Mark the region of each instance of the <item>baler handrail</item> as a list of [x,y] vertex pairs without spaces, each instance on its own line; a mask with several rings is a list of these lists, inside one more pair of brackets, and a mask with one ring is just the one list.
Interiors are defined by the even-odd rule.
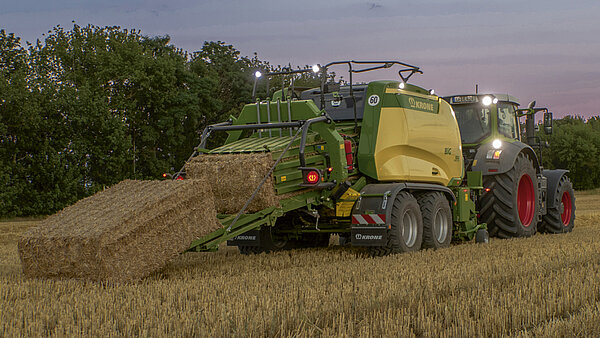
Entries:
[[366,61],[348,60],[346,61],[335,61],[327,64],[322,68],[326,69],[334,65],[348,64],[349,65],[353,64],[358,65],[380,64],[381,66],[374,67],[356,70],[351,71],[354,73],[358,73],[380,69],[391,68],[394,64],[402,66],[407,67],[406,71],[411,70],[421,72],[420,67],[416,66],[406,63],[398,61],[393,60],[383,61]]
[[198,147],[196,147],[194,151],[186,161],[179,171],[174,175],[172,177],[173,181],[179,178],[182,174],[186,164],[194,157],[198,155],[200,153],[198,149],[198,148],[202,148],[204,147],[206,142],[205,141],[208,137],[209,134],[210,136],[210,131],[209,127],[213,126],[220,126],[229,125],[233,123],[232,119],[227,121],[211,125],[206,127],[203,131],[201,138],[202,141]]
[[248,130],[265,129],[288,128],[301,127],[304,121],[279,122],[277,123],[261,123],[249,124],[233,125],[231,120],[225,122],[211,125],[207,126],[203,131],[201,138],[201,142],[197,148],[204,149],[206,146],[206,142],[212,131],[225,131]]
[[302,131],[302,135],[300,143],[299,152],[300,167],[304,167],[306,166],[305,153],[305,149],[307,136],[310,125],[314,123],[328,121],[332,121],[325,115],[318,117],[307,120],[304,124],[301,129]]
[[[227,126],[232,125],[233,121],[230,118],[230,120],[223,122],[215,124],[210,125],[204,128],[204,129],[201,136],[201,142],[198,146],[197,148],[204,149],[206,146],[206,142],[212,131],[214,127]],[[191,157],[195,157],[199,152],[195,151],[192,155]]]
[[265,123],[255,124],[249,124],[233,125],[219,126],[211,127],[210,130],[219,131],[228,131],[241,130],[264,129],[286,128],[295,127],[302,127],[304,121],[294,121],[290,122]]

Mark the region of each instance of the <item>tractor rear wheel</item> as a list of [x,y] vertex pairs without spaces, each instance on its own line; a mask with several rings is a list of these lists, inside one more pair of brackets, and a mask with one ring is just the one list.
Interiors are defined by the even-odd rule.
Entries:
[[575,200],[574,191],[571,182],[567,176],[562,176],[558,183],[554,198],[554,208],[547,208],[547,214],[543,216],[539,231],[543,232],[556,234],[557,233],[562,233],[571,232],[574,226],[575,212]]
[[397,194],[392,206],[391,219],[390,225],[391,227],[388,231],[388,236],[386,245],[377,247],[369,247],[369,253],[373,256],[381,256],[393,253],[399,253],[416,251],[421,248],[423,232],[423,221],[419,205],[414,196],[404,191]]
[[420,208],[423,219],[423,248],[432,248],[436,249],[440,248],[449,247],[452,237],[452,230],[453,226],[452,219],[452,215],[449,203],[443,193],[439,192],[427,192],[417,196],[417,200]]
[[528,237],[534,235],[537,230],[537,224],[539,210],[538,206],[537,175],[532,162],[525,154],[520,153],[517,158],[513,167],[508,172],[495,175],[484,175],[483,184],[487,191],[483,193],[479,201],[479,206],[481,221],[487,223],[487,227],[491,236],[503,238],[520,237]]

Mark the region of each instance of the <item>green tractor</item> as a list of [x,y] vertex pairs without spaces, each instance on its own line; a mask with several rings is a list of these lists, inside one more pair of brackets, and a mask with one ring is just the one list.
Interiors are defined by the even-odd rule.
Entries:
[[[515,97],[505,94],[477,94],[473,95],[457,95],[443,98],[452,105],[459,125],[464,156],[467,170],[482,172],[484,190],[477,204],[480,214],[480,221],[487,223],[488,229],[491,236],[503,238],[531,236],[537,232],[560,233],[572,231],[575,217],[575,197],[571,182],[567,176],[567,170],[544,170],[541,161],[541,144],[536,134],[535,114],[543,111],[543,129],[546,134],[552,133],[552,113],[546,108],[535,108],[535,101],[531,102],[527,108],[519,109],[519,102]],[[520,119],[526,117],[524,136],[521,130]]]

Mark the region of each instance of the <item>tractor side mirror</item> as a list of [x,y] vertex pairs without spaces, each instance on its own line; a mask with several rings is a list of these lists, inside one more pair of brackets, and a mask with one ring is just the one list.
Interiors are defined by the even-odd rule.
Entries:
[[535,99],[534,101],[531,101],[528,106],[529,109],[531,109],[535,107],[536,103]]
[[546,112],[548,111],[544,112],[544,130],[545,134],[552,134],[552,127],[553,121],[552,112]]

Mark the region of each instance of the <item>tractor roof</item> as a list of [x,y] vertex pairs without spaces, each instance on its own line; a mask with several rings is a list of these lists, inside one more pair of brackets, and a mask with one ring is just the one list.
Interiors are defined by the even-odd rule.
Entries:
[[488,93],[484,94],[466,94],[446,96],[442,98],[452,104],[464,104],[476,102],[479,102],[481,97],[487,96],[491,96],[498,99],[499,101],[508,102],[520,105],[519,100],[515,97],[508,94],[503,94]]

